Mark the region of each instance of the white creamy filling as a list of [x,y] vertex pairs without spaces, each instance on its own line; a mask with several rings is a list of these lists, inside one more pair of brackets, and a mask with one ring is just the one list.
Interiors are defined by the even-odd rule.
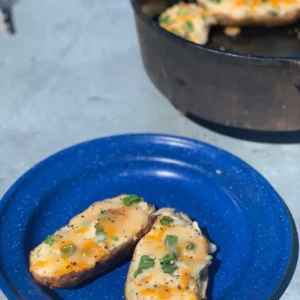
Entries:
[[[151,212],[147,203],[143,202],[132,206],[125,206],[121,199],[125,196],[121,196],[115,198],[97,202],[90,206],[88,209],[71,219],[69,224],[61,228],[50,237],[51,241],[51,246],[45,241],[38,246],[31,252],[30,259],[30,269],[41,276],[58,276],[66,274],[72,271],[80,271],[86,268],[93,267],[96,263],[102,257],[131,239],[137,239],[137,234],[147,223]],[[61,252],[63,247],[71,244],[74,249],[70,256],[64,257]],[[100,228],[103,232],[97,235],[97,228]]]
[[[212,257],[209,254],[211,250],[215,249],[201,234],[198,224],[189,220],[189,218],[182,214],[176,214],[173,209],[162,209],[157,212],[158,218],[150,232],[141,240],[136,248],[133,260],[130,267],[126,289],[126,295],[130,300],[139,299],[147,300],[148,299],[164,299],[180,299],[180,297],[187,297],[186,299],[197,300],[202,291],[198,287],[202,288],[199,282],[199,274],[209,263]],[[160,259],[171,253],[176,253],[176,259],[175,263],[178,268],[171,274],[165,273],[162,268]],[[141,257],[146,255],[154,259],[154,266],[148,269],[142,270],[142,272],[134,278],[135,273],[139,266]],[[165,245],[166,236],[175,236],[177,240],[176,244],[172,245]],[[162,225],[160,221],[164,216],[172,218],[173,222],[167,226]],[[186,249],[189,244],[194,245],[194,249]]]

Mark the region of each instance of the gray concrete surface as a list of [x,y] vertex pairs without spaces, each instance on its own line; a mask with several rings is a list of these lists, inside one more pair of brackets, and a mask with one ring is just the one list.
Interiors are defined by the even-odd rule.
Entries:
[[[52,1],[20,0],[15,9],[15,17],[18,34],[12,38],[5,33],[0,33],[0,195],[2,195],[19,176],[34,164],[49,155],[65,147],[81,141],[112,134],[135,132],[151,132],[168,133],[200,139],[230,151],[248,162],[265,176],[277,190],[286,202],[293,215],[299,229],[300,227],[300,204],[299,200],[300,188],[300,144],[274,145],[248,142],[223,136],[197,125],[180,115],[150,83],[142,67],[129,0],[98,1],[93,0]],[[290,285],[282,299],[287,300],[300,300],[300,269],[298,268]]]

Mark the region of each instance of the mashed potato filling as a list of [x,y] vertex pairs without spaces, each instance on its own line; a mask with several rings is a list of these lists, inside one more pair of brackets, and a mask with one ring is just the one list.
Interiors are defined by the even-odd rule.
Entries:
[[163,209],[157,212],[159,215],[150,232],[137,245],[131,265],[128,274],[125,293],[127,299],[134,300],[140,300],[165,299],[176,300],[180,299],[197,300],[202,298],[205,293],[206,286],[203,280],[207,280],[206,269],[211,264],[212,258],[211,253],[215,250],[215,246],[209,243],[202,234],[196,222],[192,222],[186,215],[177,213],[170,209]]
[[45,241],[35,248],[30,255],[30,271],[35,274],[42,277],[52,277],[61,276],[73,272],[79,272],[88,269],[93,268],[97,262],[110,253],[116,248],[132,239],[137,239],[136,234],[147,224],[149,217],[149,205],[136,195],[123,195],[118,197],[97,202],[92,205],[87,209],[70,220],[69,224],[61,228],[53,234],[48,236]]

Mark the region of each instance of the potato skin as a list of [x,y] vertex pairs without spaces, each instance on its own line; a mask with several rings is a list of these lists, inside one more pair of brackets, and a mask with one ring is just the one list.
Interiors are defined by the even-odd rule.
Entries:
[[66,289],[70,289],[75,287],[86,280],[95,276],[101,275],[115,268],[129,260],[133,252],[136,245],[141,238],[149,232],[153,224],[155,219],[154,215],[155,207],[149,204],[149,208],[151,212],[147,223],[137,234],[136,240],[132,239],[114,249],[110,254],[104,255],[101,259],[97,261],[96,265],[92,268],[87,268],[79,272],[73,272],[60,276],[50,277],[46,277],[40,276],[34,272],[31,272],[32,275],[37,282],[44,286],[55,288]]
[[[202,278],[198,280],[197,279],[199,289],[201,285],[201,288],[199,291],[198,300],[207,300],[207,291],[209,280],[208,267],[205,267],[202,271]],[[129,286],[132,279],[130,269],[129,270],[127,274],[126,280],[124,288],[124,295],[126,300],[135,300],[136,298],[132,299],[132,293],[130,297],[130,295]],[[186,215],[187,214],[179,213],[182,219],[186,221],[188,223],[186,226],[190,225],[190,227],[193,223],[193,221]],[[157,211],[156,210],[155,216],[156,214],[156,218],[163,212],[167,210],[168,210],[172,211],[176,213],[175,209],[165,208],[162,209]],[[135,261],[137,260],[136,255],[138,255],[134,252],[131,262]],[[213,250],[209,253],[212,253],[216,250]],[[154,224],[153,223],[152,227],[156,225]],[[154,222],[156,221],[155,219]]]

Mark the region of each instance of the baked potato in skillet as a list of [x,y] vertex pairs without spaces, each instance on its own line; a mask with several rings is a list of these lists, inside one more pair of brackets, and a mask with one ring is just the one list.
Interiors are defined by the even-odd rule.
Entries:
[[166,208],[157,211],[156,215],[158,216],[151,230],[145,237],[141,239],[137,246],[128,272],[125,289],[125,298],[128,300],[182,300],[198,300],[206,299],[206,292],[208,281],[207,267],[211,264],[212,258],[210,254],[214,252],[216,247],[212,244],[202,235],[197,223],[190,220],[185,214],[176,212],[174,209]]
[[56,288],[72,288],[88,278],[101,274],[116,267],[121,263],[129,259],[137,243],[151,228],[154,221],[154,206],[144,202],[142,198],[136,195],[122,195],[115,198],[97,202],[92,205],[83,212],[71,219],[68,225],[61,228],[30,252],[30,271],[37,282],[45,286]]
[[216,19],[207,14],[207,12],[198,5],[194,3],[188,3],[180,2],[173,6],[168,8],[160,15],[159,19],[159,23],[161,27],[174,34],[181,37],[199,44],[203,45],[207,43],[211,26],[216,24]]
[[299,19],[300,15],[299,11],[300,7],[300,0],[254,0],[250,1],[246,0],[197,0],[199,6],[206,10],[210,15],[215,17],[219,25],[234,26],[247,26],[251,25],[260,26],[276,26],[285,25],[293,23]]
[[207,44],[211,27],[215,25],[229,26],[225,30],[226,35],[235,36],[242,30],[238,27],[251,26],[267,26],[265,27],[282,26],[296,22],[300,17],[300,0],[281,0],[283,1],[274,0],[197,0],[196,3],[186,3],[181,1],[166,9],[160,14],[159,21],[160,26],[170,32],[176,35],[199,44],[203,45]]

